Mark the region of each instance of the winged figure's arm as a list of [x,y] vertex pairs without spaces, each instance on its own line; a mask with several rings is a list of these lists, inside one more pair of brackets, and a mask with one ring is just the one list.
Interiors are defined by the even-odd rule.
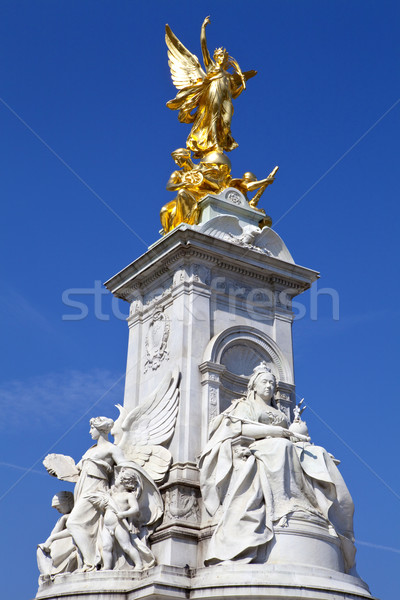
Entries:
[[210,24],[210,16],[206,17],[202,24],[200,38],[204,64],[207,70],[208,70],[211,65],[212,65],[212,61],[207,46],[206,33],[205,29],[208,24]]
[[168,25],[166,25],[166,34],[165,38],[168,49],[168,63],[170,67],[172,80],[175,86],[180,90],[200,82],[204,79],[205,75],[197,57],[190,52],[179,40],[173,33]]

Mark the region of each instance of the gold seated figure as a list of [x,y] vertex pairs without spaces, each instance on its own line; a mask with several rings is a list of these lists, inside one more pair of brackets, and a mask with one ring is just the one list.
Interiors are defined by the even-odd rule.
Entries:
[[191,152],[183,147],[171,153],[175,162],[181,168],[172,173],[167,184],[167,190],[177,192],[176,197],[161,208],[160,217],[164,235],[176,227],[181,223],[196,224],[199,218],[200,210],[199,204],[202,198],[211,193],[218,194],[229,186],[231,166],[229,158],[224,154],[217,152],[212,152],[207,155],[196,165],[191,161]]

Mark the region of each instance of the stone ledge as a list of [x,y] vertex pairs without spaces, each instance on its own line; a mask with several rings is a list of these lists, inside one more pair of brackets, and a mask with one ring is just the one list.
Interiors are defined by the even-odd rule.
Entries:
[[290,295],[294,297],[309,287],[320,276],[316,271],[264,254],[243,248],[230,242],[199,232],[186,225],[181,225],[150,247],[148,251],[110,279],[104,284],[108,290],[116,296],[128,301],[134,296],[134,292],[140,288],[144,289],[162,276],[169,273],[179,264],[186,259],[203,261],[232,273],[236,273],[266,283],[276,283],[292,290]]
[[367,584],[355,577],[338,573],[328,569],[316,567],[312,568],[305,566],[257,565],[230,564],[198,569],[191,569],[161,565],[143,573],[134,573],[130,571],[105,571],[55,576],[54,582],[40,586],[36,600],[75,600],[79,598],[86,600],[137,600],[151,597],[155,600],[171,600],[185,598],[193,600],[213,600],[219,598],[239,600],[247,600],[251,596],[253,600],[275,600],[279,599],[304,600],[376,600],[370,595]]

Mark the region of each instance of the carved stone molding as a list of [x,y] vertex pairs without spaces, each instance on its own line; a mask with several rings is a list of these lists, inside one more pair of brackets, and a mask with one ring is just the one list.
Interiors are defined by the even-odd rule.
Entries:
[[[204,243],[204,235],[189,226],[183,228],[179,228],[159,244],[157,248],[153,248],[104,285],[116,296],[128,299],[129,294],[139,287],[145,289],[154,282],[164,278],[165,274],[180,268],[178,263],[187,258],[193,262],[200,262],[219,267],[225,271],[237,274],[251,280],[256,280],[268,283],[276,283],[292,290],[291,295],[295,295],[310,287],[311,282],[319,276],[316,272],[293,264],[289,265],[291,269],[285,269],[283,261],[279,261],[279,274],[277,270],[276,258],[258,252],[259,260],[255,257],[249,270],[249,264],[244,262],[242,256],[238,254],[239,248],[231,242],[215,239],[211,249],[201,247]],[[155,251],[160,255],[158,261],[154,261]]]
[[216,417],[219,413],[219,406],[218,389],[215,385],[215,387],[210,386],[209,389],[209,419],[211,420]]
[[195,264],[194,266],[193,264],[193,276],[195,281],[201,283],[205,285],[209,285],[211,280],[211,270],[207,267],[204,265],[199,264]]
[[[229,357],[229,364],[239,364],[246,358],[249,367],[255,368],[250,364],[253,362],[257,363],[265,360],[272,363],[274,373],[278,380],[290,384],[292,381],[292,375],[290,367],[281,351],[275,341],[267,335],[254,327],[240,325],[229,328],[214,337],[207,346],[204,357],[205,361],[210,363],[224,365],[224,355]],[[249,375],[250,371],[247,373],[240,373],[233,371],[234,375]],[[237,350],[237,355],[236,360],[233,355]],[[251,350],[245,350],[248,346]]]
[[199,365],[199,369],[202,374],[203,397],[203,401],[207,407],[207,416],[206,420],[207,424],[220,413],[220,382],[221,376],[226,370],[226,366],[207,361]]

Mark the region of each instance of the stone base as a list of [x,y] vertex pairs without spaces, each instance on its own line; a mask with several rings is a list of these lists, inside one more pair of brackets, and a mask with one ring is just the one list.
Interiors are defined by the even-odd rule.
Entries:
[[327,569],[318,567],[271,565],[226,565],[197,569],[174,567],[161,565],[143,573],[107,571],[61,575],[56,576],[54,581],[41,586],[36,596],[37,600],[126,600],[138,600],[144,598],[151,600],[172,600],[176,599],[211,600],[222,598],[226,600],[260,600],[264,599],[273,600],[281,599],[300,600],[374,600],[370,594],[367,586],[362,580]]
[[234,188],[228,188],[218,195],[209,195],[202,199],[199,204],[201,212],[200,211],[199,226],[217,216],[226,215],[230,215],[238,217],[240,224],[243,226],[247,224],[258,226],[261,220],[265,217],[265,213],[251,207],[246,199],[241,192]]

